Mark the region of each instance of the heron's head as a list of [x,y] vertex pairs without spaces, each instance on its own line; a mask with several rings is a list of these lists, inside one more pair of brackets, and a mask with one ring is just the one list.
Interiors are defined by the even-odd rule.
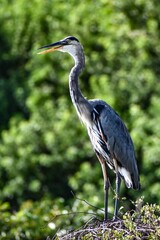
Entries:
[[44,54],[50,52],[56,51],[56,50],[64,52],[67,52],[74,57],[76,56],[79,51],[82,51],[82,47],[78,39],[72,36],[68,36],[70,37],[67,37],[57,42],[47,45],[44,46],[39,48],[38,50],[43,50],[38,53],[39,54]]

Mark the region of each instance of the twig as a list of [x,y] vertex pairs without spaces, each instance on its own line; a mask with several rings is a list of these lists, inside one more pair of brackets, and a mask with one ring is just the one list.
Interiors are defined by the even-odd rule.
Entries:
[[88,205],[91,206],[91,207],[104,212],[104,210],[95,206],[91,204],[85,200],[78,197],[72,192],[74,191],[71,191],[71,192],[75,199],[79,200],[80,201],[84,202]]

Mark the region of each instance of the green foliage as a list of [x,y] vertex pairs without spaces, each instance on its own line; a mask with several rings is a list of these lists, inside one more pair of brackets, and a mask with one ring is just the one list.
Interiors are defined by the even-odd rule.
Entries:
[[[160,157],[160,123],[160,86],[159,82],[160,76],[160,49],[159,45],[160,29],[160,17],[159,13],[160,5],[158,1],[141,0],[131,1],[104,0],[96,1],[80,1],[77,6],[77,1],[73,0],[69,2],[59,1],[44,1],[34,0],[30,2],[25,0],[1,1],[0,16],[1,25],[0,30],[0,44],[1,52],[0,67],[1,71],[0,80],[0,179],[0,199],[5,206],[5,201],[10,203],[7,215],[15,209],[21,211],[21,216],[27,219],[23,207],[24,200],[32,204],[33,210],[43,205],[44,199],[52,199],[61,212],[65,206],[76,211],[88,211],[88,207],[72,196],[71,190],[76,193],[77,197],[84,199],[99,208],[103,208],[103,181],[100,167],[90,145],[86,131],[79,122],[69,96],[68,89],[68,75],[74,61],[68,56],[59,52],[42,56],[38,55],[36,49],[41,46],[58,40],[68,35],[73,35],[79,38],[83,45],[86,57],[86,67],[80,78],[80,84],[83,94],[89,98],[101,98],[108,102],[120,115],[125,122],[132,136],[134,142],[140,174],[142,190],[138,193],[123,187],[121,195],[133,200],[143,195],[146,202],[159,204],[160,198]],[[123,213],[132,206],[130,201],[120,201],[124,207]],[[113,203],[114,191],[109,200],[109,210],[113,213]],[[115,176],[109,172],[113,188]],[[77,226],[79,219],[75,218],[72,223]],[[59,206],[58,202],[62,199],[66,203]],[[17,225],[21,223],[17,221]]]
[[[82,240],[94,238],[101,239],[122,239],[153,239],[158,240],[160,236],[160,206],[155,204],[146,204],[138,211],[126,212],[123,216],[123,220],[114,221],[110,221],[103,223],[95,218],[89,221],[84,225],[82,225],[85,221],[95,215],[87,216],[87,212],[81,212],[81,214],[75,211],[69,211],[68,207],[64,207],[63,199],[56,201],[53,206],[53,201],[46,199],[37,202],[27,201],[22,204],[18,212],[11,213],[9,203],[0,203],[0,226],[1,230],[0,235],[0,239],[36,239],[34,240],[43,239],[77,239],[80,235]],[[72,223],[77,221],[75,227],[81,227],[73,231]],[[62,206],[65,210],[61,211]],[[67,233],[63,233],[68,229]]]
[[47,199],[43,199],[43,201],[36,202],[28,201],[23,203],[20,208],[18,212],[13,212],[15,213],[11,214],[10,209],[10,207],[8,203],[4,203],[0,205],[0,214],[1,212],[0,219],[1,220],[0,227],[1,230],[0,235],[0,239],[46,239],[48,235],[53,235],[53,232],[56,226],[51,221],[59,211],[58,207],[60,208],[62,204],[62,202],[57,200],[55,208],[52,204],[54,203]]
[[50,211],[49,207],[48,202],[44,203],[33,204],[32,202],[28,201],[23,204],[19,210],[19,211],[12,214],[10,213],[10,209],[9,204],[5,203],[0,206],[1,218],[0,216],[1,222],[0,226],[1,230],[0,237],[2,239],[42,239],[41,236],[45,236],[45,234],[49,233],[49,227],[47,230],[46,224],[48,220],[49,216],[49,213],[47,216],[47,211]]

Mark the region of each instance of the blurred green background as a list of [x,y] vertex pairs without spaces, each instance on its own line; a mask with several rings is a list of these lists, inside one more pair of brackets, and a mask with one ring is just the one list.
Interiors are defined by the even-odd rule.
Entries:
[[[85,129],[79,121],[70,99],[68,88],[68,78],[69,72],[74,63],[69,55],[57,52],[45,55],[37,55],[37,48],[44,45],[57,41],[67,36],[72,35],[78,38],[84,47],[86,58],[86,67],[80,78],[80,84],[83,94],[89,98],[99,98],[104,100],[112,106],[119,114],[126,124],[133,139],[139,168],[142,188],[140,192],[129,190],[122,184],[120,205],[122,213],[134,207],[132,202],[143,196],[145,202],[160,204],[160,72],[160,2],[156,0],[147,0],[123,1],[116,0],[82,1],[78,2],[74,0],[69,1],[11,0],[1,0],[0,7],[0,100],[1,104],[0,112],[0,239],[44,239],[48,236],[53,236],[58,229],[65,229],[77,227],[91,217],[87,212],[97,214],[98,218],[103,218],[103,212],[76,198],[82,198],[98,208],[103,208],[103,179],[100,165],[93,151]],[[112,217],[113,209],[115,178],[114,174],[110,173],[111,181],[113,189],[110,190],[109,206],[110,218]],[[74,214],[64,215],[72,212],[85,212]],[[61,216],[55,217],[59,214],[65,214]]]

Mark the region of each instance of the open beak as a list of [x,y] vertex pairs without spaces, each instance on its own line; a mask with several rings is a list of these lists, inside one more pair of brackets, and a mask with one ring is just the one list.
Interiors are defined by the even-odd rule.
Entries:
[[62,45],[65,45],[63,41],[58,41],[58,42],[51,44],[40,47],[38,50],[44,49],[46,49],[37,53],[38,54],[43,54],[51,52],[58,50],[64,46]]

